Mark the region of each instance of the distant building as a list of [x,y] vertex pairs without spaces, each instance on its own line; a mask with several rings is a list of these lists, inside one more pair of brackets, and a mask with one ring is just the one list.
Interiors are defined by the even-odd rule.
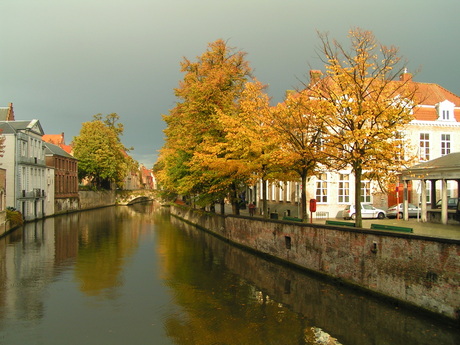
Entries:
[[136,169],[135,169],[128,171],[128,172],[125,177],[123,183],[123,189],[126,190],[133,190],[140,189],[140,184],[139,171]]
[[154,183],[154,179],[153,175],[152,170],[148,169],[142,164],[141,163],[139,170],[140,168],[141,182],[141,187],[144,189],[153,189],[155,188]]
[[25,121],[0,121],[0,129],[5,139],[5,151],[3,157],[0,157],[0,164],[6,171],[7,190],[6,197],[6,206],[13,207],[22,212],[23,216],[25,220],[31,220],[43,217],[47,215],[45,212],[46,188],[45,144],[41,138],[44,132],[38,119]]
[[14,115],[13,104],[11,103],[10,102],[8,107],[0,107],[0,121],[14,121]]

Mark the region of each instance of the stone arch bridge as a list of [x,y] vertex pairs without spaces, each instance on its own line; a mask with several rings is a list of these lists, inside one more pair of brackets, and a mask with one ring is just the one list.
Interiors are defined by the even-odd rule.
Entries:
[[139,190],[120,190],[116,191],[115,200],[116,205],[130,205],[141,202],[152,201],[156,199],[157,194],[156,190],[141,189]]

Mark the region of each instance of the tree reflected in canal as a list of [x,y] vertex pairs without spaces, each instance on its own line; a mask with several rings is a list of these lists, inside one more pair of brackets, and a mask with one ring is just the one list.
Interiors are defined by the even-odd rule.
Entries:
[[113,207],[61,216],[29,224],[0,240],[0,344],[177,344],[198,345],[269,344],[327,344],[331,345],[390,344],[459,344],[460,340],[459,329],[382,302],[342,286],[337,286],[299,271],[276,264],[232,246],[175,218],[170,218],[166,209],[154,204],[139,204],[129,207]]

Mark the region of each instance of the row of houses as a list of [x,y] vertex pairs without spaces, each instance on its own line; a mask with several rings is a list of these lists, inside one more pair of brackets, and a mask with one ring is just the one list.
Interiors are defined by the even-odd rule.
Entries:
[[[423,83],[414,81],[410,73],[404,70],[399,79],[405,81],[410,80],[416,85],[419,99],[424,101],[414,109],[414,119],[404,130],[402,134],[406,141],[406,146],[412,150],[410,154],[417,157],[415,164],[428,161],[456,152],[460,152],[460,97],[439,85],[434,83]],[[354,177],[350,170],[339,171],[326,171],[309,179],[306,187],[307,199],[316,199],[317,203],[316,217],[341,217],[341,213],[345,206],[354,202]],[[297,215],[300,197],[300,182],[293,182],[273,183],[267,187],[268,200],[272,211]],[[388,193],[384,193],[373,181],[363,181],[361,188],[362,194],[362,202],[372,204],[377,207],[385,209],[403,200],[403,186],[390,186]],[[418,181],[412,181],[408,195],[409,203],[421,204],[422,193],[426,198],[425,203],[432,206],[441,198],[441,181],[425,185],[427,190],[423,194],[421,190],[422,183]],[[262,198],[262,184],[248,190],[247,201],[258,203]],[[460,180],[448,180],[447,185],[447,196],[451,198],[458,198]],[[321,71],[310,71],[311,80],[317,79]]]
[[[79,200],[78,161],[72,154],[72,147],[65,144],[64,133],[57,135],[46,135],[38,119],[22,121],[15,119],[13,106],[11,102],[8,107],[0,107],[0,134],[4,141],[4,151],[0,158],[0,212],[9,207],[20,211],[26,221],[79,209]],[[140,170],[132,172],[125,179],[125,189],[154,189],[154,179],[151,171],[141,165]]]

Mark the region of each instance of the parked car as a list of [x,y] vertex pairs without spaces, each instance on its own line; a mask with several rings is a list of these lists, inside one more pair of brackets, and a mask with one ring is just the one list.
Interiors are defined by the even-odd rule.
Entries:
[[[459,198],[448,198],[448,209],[457,209],[457,206],[459,202]],[[442,199],[438,200],[435,206],[435,208],[439,209],[441,208],[442,200],[440,200]]]
[[457,207],[456,212],[454,216],[455,219],[460,222],[460,201],[458,204],[457,202]]
[[[361,204],[361,212],[362,218],[374,218],[383,219],[387,216],[384,210],[378,209],[368,204]],[[344,210],[343,213],[343,218],[346,219],[353,219],[353,221],[356,217],[355,205],[347,205]]]
[[[399,218],[403,219],[403,203],[400,203],[400,204],[389,207],[386,213],[388,218],[396,218],[399,212]],[[408,216],[411,217],[416,217],[420,214],[421,210],[421,208],[409,203],[408,206]]]

